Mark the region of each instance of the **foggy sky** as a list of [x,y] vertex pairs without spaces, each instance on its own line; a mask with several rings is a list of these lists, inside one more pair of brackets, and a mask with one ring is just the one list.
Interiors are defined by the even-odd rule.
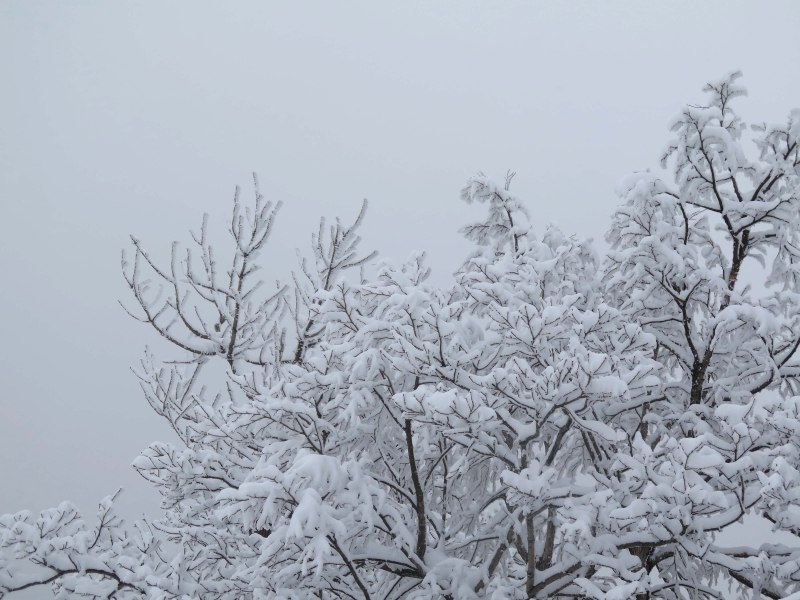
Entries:
[[657,166],[668,136],[667,121],[687,102],[701,101],[704,82],[741,68],[751,95],[736,104],[745,121],[783,121],[792,107],[800,105],[800,2],[525,3],[517,2],[210,3],[34,2],[0,3],[0,115],[0,513],[46,508],[69,498],[91,516],[100,498],[124,486],[120,504],[125,517],[158,516],[158,494],[134,473],[129,463],[153,440],[173,441],[168,428],[149,408],[129,370],[149,342],[163,359],[170,356],[146,327],[127,317],[116,301],[129,299],[119,268],[119,253],[133,233],[157,256],[165,257],[174,238],[185,241],[207,211],[220,247],[235,185],[252,195],[251,171],[258,171],[265,197],[285,202],[263,261],[270,277],[287,277],[297,246],[305,251],[320,216],[354,218],[363,197],[370,200],[362,246],[401,261],[413,250],[427,250],[438,282],[456,270],[469,247],[456,230],[481,212],[458,201],[458,191],[478,170],[501,178],[508,168],[518,172],[512,190],[527,201],[538,233],[552,220],[566,232],[601,240],[616,202],[613,185],[627,172]]

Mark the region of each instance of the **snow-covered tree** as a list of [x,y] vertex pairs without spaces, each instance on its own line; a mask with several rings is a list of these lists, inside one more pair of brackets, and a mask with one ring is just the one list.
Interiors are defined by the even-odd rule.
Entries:
[[[182,444],[153,443],[133,466],[162,492],[163,518],[125,529],[113,511],[113,496],[102,501],[96,524],[87,523],[73,505],[0,517],[0,590],[7,592],[50,583],[59,598],[354,599],[590,598],[596,600],[714,598],[800,598],[800,545],[718,546],[717,533],[753,514],[777,530],[800,535],[800,322],[800,111],[794,110],[786,124],[753,126],[751,154],[745,153],[744,127],[731,102],[745,93],[735,72],[706,87],[707,106],[687,106],[670,125],[675,136],[663,156],[664,176],[646,172],[626,177],[619,187],[622,203],[612,218],[607,256],[551,227],[537,237],[522,202],[510,191],[511,173],[502,185],[483,175],[470,178],[461,199],[488,205],[487,219],[461,230],[476,246],[447,287],[431,286],[423,252],[400,264],[358,253],[365,204],[353,225],[324,225],[312,238],[313,262],[302,261],[292,284],[266,291],[257,270],[278,210],[258,192],[250,208],[236,194],[229,232],[234,245],[230,266],[220,272],[204,220],[193,253],[174,246],[170,268],[162,268],[133,237],[134,257],[122,266],[137,306],[129,311],[177,347],[178,355],[163,363],[147,352],[137,373],[147,401],[173,427]],[[211,395],[203,384],[203,368],[213,360],[222,361],[228,372],[225,388]]]

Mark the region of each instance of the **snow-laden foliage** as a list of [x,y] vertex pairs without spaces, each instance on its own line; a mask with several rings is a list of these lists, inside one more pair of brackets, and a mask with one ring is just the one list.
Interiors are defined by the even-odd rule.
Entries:
[[[793,111],[787,124],[753,126],[753,156],[745,153],[745,127],[730,102],[745,93],[735,73],[707,86],[707,106],[687,106],[670,126],[675,135],[663,156],[670,178],[640,172],[623,180],[604,259],[586,242],[549,228],[537,238],[521,201],[504,185],[482,175],[470,178],[461,199],[488,205],[487,219],[461,230],[476,246],[448,288],[430,285],[423,253],[400,265],[357,252],[366,204],[353,225],[324,226],[312,237],[313,262],[302,261],[292,284],[265,293],[256,266],[278,210],[258,196],[252,209],[235,197],[232,222],[233,258],[226,272],[219,272],[205,223],[195,238],[200,260],[174,246],[171,268],[161,269],[134,238],[135,258],[122,266],[138,307],[133,313],[180,349],[179,360],[160,363],[148,351],[137,373],[148,402],[174,429],[182,444],[154,443],[135,460],[134,468],[162,492],[165,516],[128,532],[114,516],[111,498],[102,501],[97,524],[89,526],[69,502],[36,516],[26,512],[0,517],[0,588],[6,592],[50,583],[59,598],[356,599],[586,598],[595,600],[788,597],[800,593],[800,545],[719,546],[716,533],[754,514],[778,530],[800,536],[800,367],[796,353],[800,340],[800,111]],[[225,362],[229,378],[223,391],[211,396],[201,382],[203,367],[216,358]]]

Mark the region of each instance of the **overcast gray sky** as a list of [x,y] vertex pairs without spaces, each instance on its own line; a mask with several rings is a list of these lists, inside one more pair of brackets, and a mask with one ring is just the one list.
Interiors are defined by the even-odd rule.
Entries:
[[354,218],[363,197],[371,200],[363,244],[397,260],[427,248],[435,274],[443,280],[458,266],[468,247],[456,230],[476,213],[458,200],[459,188],[477,170],[501,177],[509,167],[519,172],[512,188],[528,202],[538,231],[553,220],[567,232],[601,239],[616,201],[613,184],[626,172],[656,166],[669,134],[665,125],[685,102],[701,100],[701,85],[731,69],[743,69],[751,97],[738,102],[745,120],[783,120],[791,107],[800,105],[800,2],[365,2],[361,3],[43,2],[0,2],[0,112],[0,513],[49,507],[69,498],[91,514],[101,497],[125,486],[121,505],[126,516],[158,515],[158,496],[128,465],[151,440],[172,440],[167,426],[148,408],[129,369],[154,336],[123,313],[116,300],[128,298],[119,269],[119,252],[132,232],[159,256],[210,212],[220,243],[235,184],[251,194],[251,171],[258,171],[265,196],[286,202],[265,259],[270,273],[286,276],[297,246],[305,249],[320,215]]

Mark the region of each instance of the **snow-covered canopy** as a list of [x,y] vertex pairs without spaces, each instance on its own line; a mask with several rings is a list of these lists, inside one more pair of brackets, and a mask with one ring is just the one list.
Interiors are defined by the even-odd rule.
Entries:
[[[663,155],[672,182],[648,172],[630,175],[619,186],[621,202],[607,235],[611,250],[602,258],[589,243],[550,227],[537,237],[530,213],[505,183],[478,174],[462,191],[462,200],[486,204],[487,218],[462,230],[475,246],[448,288],[429,285],[424,252],[401,264],[359,253],[358,231],[367,203],[352,226],[322,223],[313,240],[314,262],[302,262],[292,285],[265,292],[257,270],[278,209],[259,195],[249,209],[236,195],[230,229],[235,259],[220,271],[203,222],[194,253],[174,248],[170,268],[159,267],[134,238],[134,258],[123,266],[138,309],[130,312],[180,348],[178,359],[160,363],[148,351],[138,372],[146,399],[173,426],[183,445],[153,443],[133,464],[163,494],[164,517],[127,531],[114,516],[112,498],[102,501],[97,523],[89,526],[69,502],[37,515],[25,512],[0,517],[0,591],[52,583],[59,597],[126,598],[273,599],[588,598],[603,600],[734,597],[784,598],[800,592],[800,546],[720,547],[715,534],[753,513],[778,530],[800,535],[800,398],[797,393],[800,337],[800,110],[783,125],[756,125],[753,158],[743,148],[744,126],[730,103],[744,92],[736,72],[706,87],[707,106],[687,106],[670,124],[675,136]],[[201,385],[203,366],[218,358],[228,366],[228,385],[215,396]],[[742,264],[762,266],[758,288],[742,283]]]

